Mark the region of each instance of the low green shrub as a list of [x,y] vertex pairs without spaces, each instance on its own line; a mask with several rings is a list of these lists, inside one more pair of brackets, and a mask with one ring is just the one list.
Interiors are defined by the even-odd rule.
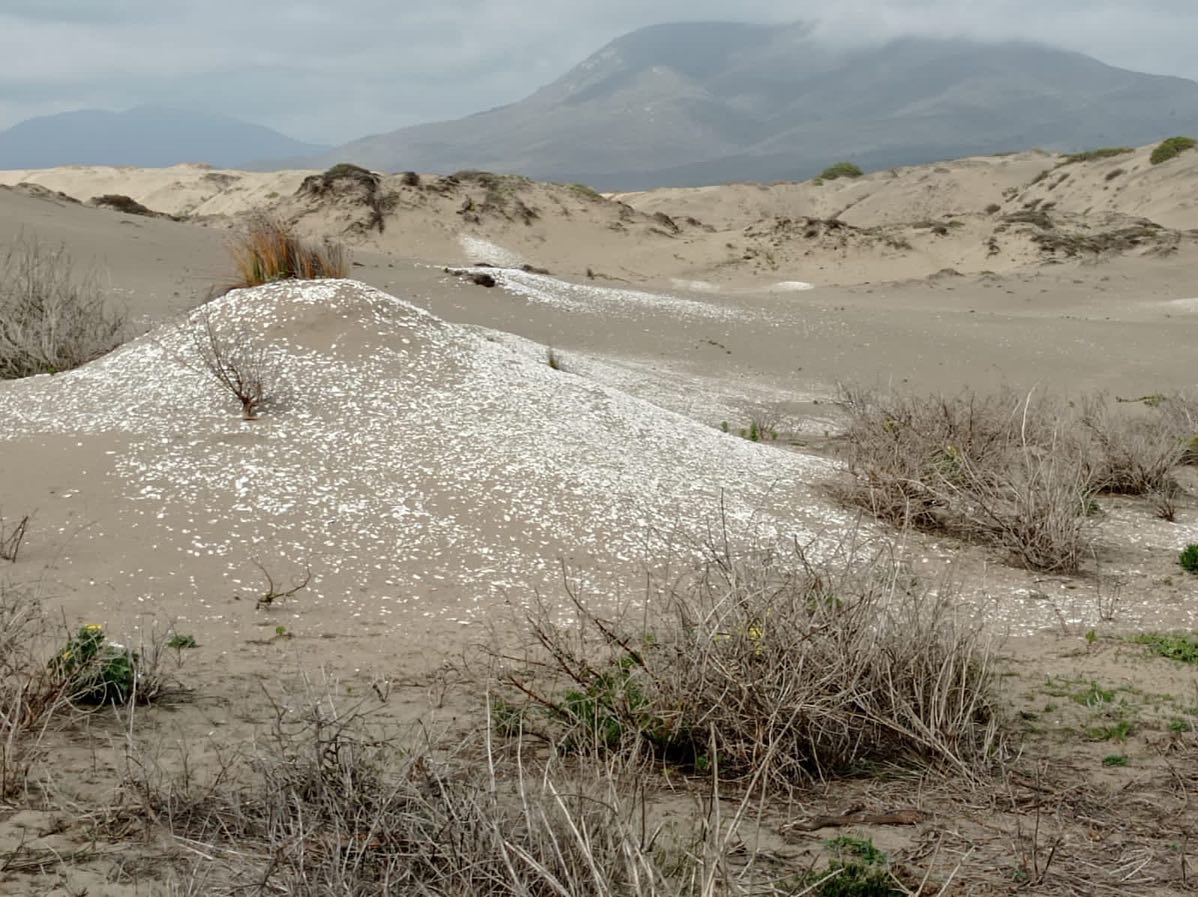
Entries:
[[73,703],[88,705],[126,704],[134,697],[137,687],[139,658],[137,653],[107,640],[103,627],[97,624],[88,624],[83,626],[51,662],[55,672],[68,680],[67,693]]
[[847,161],[843,161],[827,167],[817,178],[822,181],[836,180],[842,178],[858,178],[863,176],[863,171],[855,164]]
[[1198,140],[1187,136],[1175,136],[1165,140],[1155,148],[1150,158],[1151,165],[1158,165],[1173,159],[1198,145]]
[[1066,155],[1062,161],[1063,165],[1108,159],[1135,152],[1133,147],[1104,147]]
[[1182,550],[1179,556],[1179,565],[1187,572],[1193,574],[1198,574],[1198,544],[1191,543]]

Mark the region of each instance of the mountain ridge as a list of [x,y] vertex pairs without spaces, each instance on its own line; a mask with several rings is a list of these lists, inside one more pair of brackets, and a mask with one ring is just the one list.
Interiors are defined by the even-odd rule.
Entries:
[[1198,129],[1198,82],[1123,70],[1076,52],[1025,42],[984,43],[957,39],[905,37],[872,47],[837,47],[822,41],[809,25],[768,26],[711,22],[654,25],[617,38],[556,80],[513,103],[457,120],[427,123],[366,137],[304,161],[316,168],[344,160],[383,170],[409,169],[442,173],[477,168],[522,174],[543,180],[582,181],[603,189],[631,189],[735,181],[805,179],[843,158],[873,169],[1038,146],[1068,152],[1106,143],[1140,145],[1173,133]]
[[165,167],[185,163],[204,163],[219,167],[245,167],[270,158],[321,152],[328,147],[298,141],[269,128],[227,116],[189,111],[154,105],[142,105],[121,112],[87,109],[31,118],[0,132],[0,169],[44,168],[66,165],[102,165],[148,167]]

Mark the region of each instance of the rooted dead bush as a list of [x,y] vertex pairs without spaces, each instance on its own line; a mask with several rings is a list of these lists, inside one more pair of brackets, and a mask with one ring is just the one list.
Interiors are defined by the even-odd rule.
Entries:
[[848,415],[842,446],[849,477],[834,490],[842,500],[895,524],[942,532],[1003,548],[1017,561],[1033,569],[1074,572],[1092,550],[1089,514],[1095,488],[1085,446],[1059,403],[1011,394],[920,397],[845,389],[840,403]]
[[73,369],[105,354],[120,345],[126,334],[126,318],[111,309],[91,274],[78,275],[65,248],[49,249],[35,239],[22,239],[10,246],[0,257],[0,379],[12,379]]
[[998,722],[989,650],[975,627],[958,619],[952,593],[921,590],[897,565],[882,557],[838,566],[813,565],[803,556],[758,552],[735,558],[721,549],[693,576],[652,591],[647,597],[645,617],[632,626],[600,616],[575,595],[577,623],[562,623],[546,612],[531,620],[539,649],[529,663],[505,673],[502,681],[526,699],[499,707],[500,724],[507,733],[535,731],[566,747],[607,750],[629,758],[648,753],[656,760],[697,772],[717,771],[719,777],[788,788],[805,781],[854,773],[871,765],[947,766],[968,774],[995,747]]
[[246,231],[229,244],[234,266],[234,277],[225,290],[256,286],[280,280],[301,279],[343,278],[349,273],[349,261],[346,249],[342,244],[326,240],[318,244],[301,240],[289,226],[279,220],[266,216],[252,218]]
[[233,396],[240,403],[243,420],[256,420],[261,410],[272,398],[272,391],[278,382],[277,357],[265,342],[235,321],[217,321],[211,305],[206,305],[194,313],[186,325],[188,338],[202,370],[209,374],[218,385]]
[[324,702],[303,713],[280,709],[272,731],[237,756],[230,757],[208,783],[166,774],[149,762],[137,764],[130,785],[146,815],[177,838],[206,847],[193,869],[194,881],[218,882],[231,890],[319,897],[415,894],[455,897],[550,897],[564,895],[704,895],[745,893],[733,872],[722,867],[729,854],[729,836],[717,841],[713,831],[685,844],[699,855],[687,854],[659,830],[649,830],[637,788],[621,788],[620,777],[607,768],[570,772],[554,760],[535,772],[520,762],[504,767],[491,755],[473,763],[452,753],[438,757],[426,747],[407,752],[373,728],[360,710],[339,713],[332,702]]
[[1080,422],[1090,437],[1092,444],[1092,481],[1097,490],[1102,492],[1137,496],[1173,492],[1175,485],[1170,473],[1184,461],[1187,453],[1186,430],[1177,426],[1179,422],[1173,415],[1160,413],[1161,402],[1153,401],[1156,409],[1116,414],[1105,396],[1096,396],[1084,401]]

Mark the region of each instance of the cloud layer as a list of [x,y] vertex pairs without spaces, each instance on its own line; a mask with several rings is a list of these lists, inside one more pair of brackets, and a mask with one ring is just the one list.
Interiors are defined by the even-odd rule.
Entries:
[[267,124],[303,140],[333,144],[421,121],[455,117],[518,99],[561,74],[616,36],[638,27],[667,21],[736,19],[763,22],[820,20],[820,29],[831,41],[874,42],[901,34],[958,35],[984,39],[1030,39],[1083,51],[1115,65],[1198,79],[1198,58],[1192,53],[1192,36],[1198,32],[1198,5],[1191,0],[1033,0],[841,0],[836,4],[806,0],[743,0],[736,4],[706,0],[590,0],[456,0],[452,2],[365,0],[236,0],[166,3],[155,0],[0,0],[0,128],[31,116],[80,108],[125,108],[146,102],[197,107]]

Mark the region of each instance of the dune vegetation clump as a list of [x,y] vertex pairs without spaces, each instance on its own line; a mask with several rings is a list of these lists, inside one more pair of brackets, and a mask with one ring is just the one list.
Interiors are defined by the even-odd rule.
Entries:
[[1157,502],[1165,519],[1179,488],[1172,474],[1186,459],[1190,403],[1183,397],[1152,397],[1148,412],[1116,411],[1101,394],[1073,404],[1009,393],[922,397],[846,389],[840,401],[848,420],[841,444],[849,479],[834,490],[843,502],[896,525],[945,534],[1005,549],[1016,562],[1031,569],[1073,573],[1094,553],[1092,520],[1099,495],[1139,496]]
[[846,161],[842,161],[828,167],[819,175],[818,180],[823,181],[828,181],[843,178],[858,178],[863,176],[863,172],[856,164]]
[[1103,160],[1129,154],[1135,152],[1134,148],[1128,147],[1104,147],[1065,155],[1061,164],[1064,165]]
[[308,242],[298,237],[290,226],[275,218],[267,216],[256,216],[251,221],[247,230],[230,244],[234,274],[224,292],[234,289],[257,286],[279,280],[337,278],[345,277],[349,270],[348,254],[343,244],[328,240],[317,243]]
[[626,758],[650,757],[671,767],[784,790],[821,777],[847,775],[871,764],[950,768],[966,774],[995,747],[1000,722],[989,649],[977,631],[954,617],[951,591],[926,592],[886,556],[865,556],[849,548],[849,563],[820,563],[800,552],[736,551],[714,545],[692,575],[653,585],[653,613],[632,621],[613,621],[590,610],[575,594],[578,619],[564,624],[547,609],[532,616],[533,638],[546,652],[538,674],[514,671],[503,680],[513,698],[492,705],[492,716],[507,735],[529,734],[586,755],[596,751]]
[[1157,146],[1150,157],[1151,165],[1158,165],[1171,160],[1185,152],[1198,146],[1198,140],[1188,136],[1175,136],[1167,139]]
[[122,343],[127,333],[127,321],[123,314],[112,309],[93,276],[89,274],[77,275],[66,247],[49,248],[32,238],[18,240],[5,251],[0,250],[0,379],[12,379],[70,370],[104,355]]

